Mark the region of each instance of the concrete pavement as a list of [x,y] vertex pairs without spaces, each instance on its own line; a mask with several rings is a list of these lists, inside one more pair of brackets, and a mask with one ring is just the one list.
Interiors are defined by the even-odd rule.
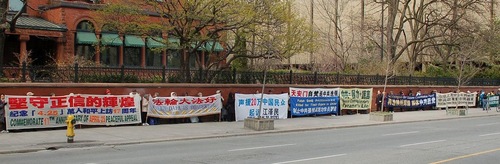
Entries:
[[468,110],[468,115],[464,116],[458,116],[446,115],[446,110],[415,111],[394,113],[394,121],[388,122],[383,122],[369,121],[369,114],[364,114],[337,116],[303,117],[275,121],[275,130],[267,131],[256,131],[243,128],[243,122],[213,122],[157,125],[147,126],[123,126],[76,129],[75,143],[66,143],[65,129],[55,130],[43,130],[20,132],[0,133],[0,154],[30,152],[51,149],[99,146],[106,146],[147,143],[167,141],[197,139],[236,136],[251,135],[269,133],[275,133],[312,130],[339,128],[388,124],[412,122],[451,119],[458,119],[474,117],[500,117],[500,113],[494,110],[487,112],[479,108],[473,108]]

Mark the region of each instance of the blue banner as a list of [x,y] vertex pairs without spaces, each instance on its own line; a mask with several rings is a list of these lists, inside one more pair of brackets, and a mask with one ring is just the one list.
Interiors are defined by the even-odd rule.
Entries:
[[418,108],[430,106],[435,106],[436,104],[436,98],[434,94],[430,95],[412,96],[400,96],[392,95],[394,96],[389,95],[387,98],[386,105],[387,107],[406,108]]
[[290,97],[291,115],[294,116],[319,115],[326,114],[338,114],[338,106],[339,98],[336,96],[332,97]]

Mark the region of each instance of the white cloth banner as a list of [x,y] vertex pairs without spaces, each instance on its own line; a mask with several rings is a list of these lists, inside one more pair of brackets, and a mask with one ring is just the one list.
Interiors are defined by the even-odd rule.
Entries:
[[235,96],[235,107],[236,121],[240,121],[246,118],[257,118],[260,116],[261,118],[278,119],[286,119],[288,112],[288,94],[284,93],[285,94],[264,94],[262,101],[262,110],[260,113],[259,109],[262,94],[240,94],[236,93]]
[[191,96],[179,97],[164,97],[150,98],[148,109],[148,117],[169,118],[182,118],[207,115],[218,114],[220,113],[222,108],[221,95],[219,94],[209,96],[205,97],[195,97]]
[[296,88],[290,87],[289,90],[290,97],[328,97],[339,96],[340,88]]
[[467,93],[462,92],[458,93],[437,93],[436,96],[436,107],[441,108],[450,107],[454,107],[456,106],[461,107],[470,106],[468,107],[475,106],[476,106],[476,99],[477,93]]
[[83,95],[50,96],[19,96],[7,95],[6,98],[8,104],[5,109],[6,111],[7,130],[16,129],[47,128],[54,127],[61,127],[66,126],[66,119],[68,115],[74,115],[77,124],[92,125],[110,125],[133,124],[141,122],[140,111],[140,105],[141,97],[138,95],[134,96],[126,95]]

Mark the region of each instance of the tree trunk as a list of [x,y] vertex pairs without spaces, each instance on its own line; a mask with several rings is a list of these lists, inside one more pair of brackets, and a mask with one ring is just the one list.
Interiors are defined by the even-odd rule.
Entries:
[[394,35],[393,37],[394,31],[394,27],[396,18],[398,13],[399,1],[400,0],[389,0],[387,1],[388,7],[388,14],[386,26],[386,31],[387,37],[386,35],[387,40],[386,51],[387,57],[389,61],[388,68],[388,76],[392,76],[394,73],[394,65],[396,61],[395,59],[396,47],[397,42],[394,39]]
[[8,24],[6,19],[7,13],[7,7],[8,1],[6,0],[0,0],[0,77],[3,77],[3,68],[4,62],[3,64],[4,58],[4,49],[6,37],[5,32],[7,25]]

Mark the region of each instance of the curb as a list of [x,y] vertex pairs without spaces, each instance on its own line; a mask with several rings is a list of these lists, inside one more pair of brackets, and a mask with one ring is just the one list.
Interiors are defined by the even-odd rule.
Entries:
[[190,137],[174,138],[163,139],[141,140],[130,141],[116,142],[107,142],[107,143],[95,141],[84,141],[73,143],[59,143],[45,144],[31,145],[35,147],[29,147],[10,150],[0,150],[0,154],[27,153],[40,151],[47,150],[55,150],[65,148],[83,148],[87,147],[110,146],[131,145],[138,144],[153,143],[173,141],[195,140],[202,139],[217,138],[221,138],[241,136],[248,136],[264,134],[290,133],[295,132],[314,131],[319,130],[336,129],[358,127],[376,126],[383,125],[388,125],[406,123],[433,121],[449,120],[456,119],[473,118],[486,117],[491,117],[500,115],[500,114],[481,115],[473,116],[461,116],[444,118],[403,121],[379,122],[366,123],[362,124],[347,125],[335,126],[323,127],[301,128],[282,130],[256,131],[240,133],[229,134],[211,135]]

